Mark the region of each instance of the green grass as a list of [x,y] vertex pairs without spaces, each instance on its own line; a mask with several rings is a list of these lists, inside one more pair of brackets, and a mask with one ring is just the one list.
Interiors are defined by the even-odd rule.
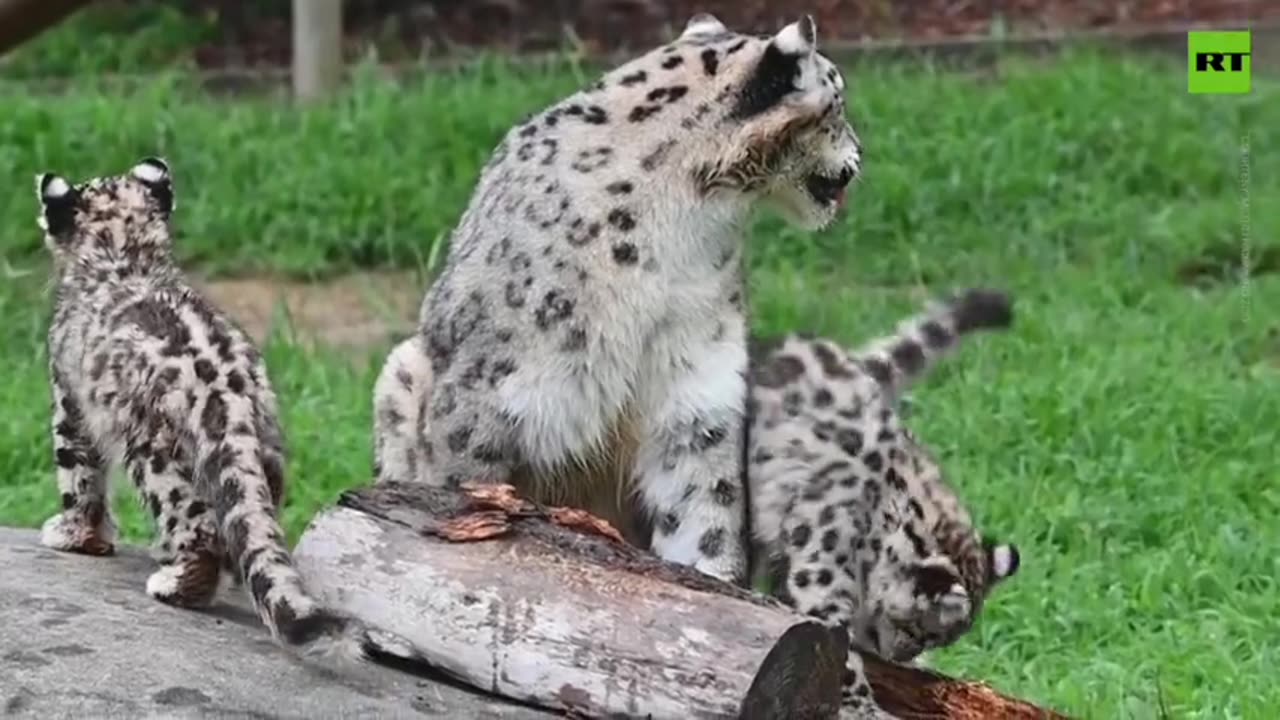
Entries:
[[79,10],[60,23],[0,58],[0,77],[17,78],[69,77],[102,73],[144,73],[193,64],[192,52],[200,43],[216,38],[216,17],[200,16],[175,6],[186,4],[152,0],[100,1],[91,6]]
[[[920,67],[861,65],[850,70],[852,110],[866,145],[866,173],[845,220],[817,236],[796,232],[767,217],[757,225],[752,247],[756,327],[766,333],[803,327],[851,342],[883,331],[916,306],[911,292],[980,284],[1006,287],[1018,297],[1018,325],[1009,335],[977,338],[918,390],[913,426],[936,450],[986,530],[1021,546],[1024,568],[992,598],[975,632],[934,659],[941,667],[1085,717],[1158,718],[1160,698],[1174,718],[1269,718],[1280,701],[1271,670],[1279,660],[1280,492],[1275,471],[1280,389],[1280,278],[1231,274],[1201,290],[1178,283],[1179,268],[1207,253],[1236,254],[1246,216],[1250,255],[1261,259],[1280,229],[1280,87],[1260,77],[1252,97],[1188,96],[1181,65],[1079,54],[1051,64],[1003,63],[998,77],[947,74]],[[0,202],[0,272],[36,271],[0,284],[0,403],[12,410],[0,419],[0,523],[36,526],[55,509],[42,344],[46,302],[30,175],[48,168],[79,176],[120,170],[142,153],[166,153],[177,173],[181,254],[187,262],[218,271],[271,270],[311,276],[367,265],[420,265],[458,216],[484,157],[510,122],[587,79],[571,72],[524,74],[494,63],[467,74],[431,78],[398,87],[369,77],[331,104],[300,111],[266,99],[227,103],[205,99],[170,79],[121,96],[85,88],[56,98],[0,85],[0,176],[11,190]],[[277,337],[266,350],[289,432],[291,498],[284,517],[294,538],[312,513],[368,474],[372,368],[360,370],[335,356],[312,355]],[[142,540],[149,531],[132,501],[117,502],[129,538]],[[1248,191],[1242,189],[1240,149],[1248,133]]]

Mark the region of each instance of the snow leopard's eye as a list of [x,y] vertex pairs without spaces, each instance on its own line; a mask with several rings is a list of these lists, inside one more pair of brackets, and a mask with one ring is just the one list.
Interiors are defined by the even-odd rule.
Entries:
[[961,580],[954,572],[947,568],[939,565],[918,565],[913,568],[912,576],[916,584],[917,591],[930,597],[939,597],[950,592],[967,593]]

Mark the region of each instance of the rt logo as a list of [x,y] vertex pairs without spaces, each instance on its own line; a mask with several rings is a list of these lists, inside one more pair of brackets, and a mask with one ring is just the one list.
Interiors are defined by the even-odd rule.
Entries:
[[1214,31],[1210,32],[1188,32],[1188,92],[1194,94],[1248,94],[1251,90],[1251,37],[1249,31],[1229,32]]

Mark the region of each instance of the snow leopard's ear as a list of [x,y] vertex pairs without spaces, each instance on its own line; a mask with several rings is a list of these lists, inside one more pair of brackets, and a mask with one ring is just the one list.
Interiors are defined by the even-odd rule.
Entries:
[[984,540],[983,544],[987,557],[988,570],[987,575],[989,585],[993,585],[1016,574],[1020,566],[1020,554],[1016,545],[999,543],[989,540]]
[[70,236],[74,231],[76,209],[81,195],[65,177],[52,173],[43,173],[36,176],[35,180],[36,194],[41,207],[37,222],[50,238],[60,241]]
[[688,21],[679,39],[686,40],[699,36],[706,36],[724,34],[729,32],[728,28],[719,20],[709,13],[701,12],[692,16]]
[[771,45],[784,55],[799,56],[810,56],[816,53],[817,47],[816,24],[811,15],[805,14],[799,19],[780,30],[771,40]]
[[756,64],[739,90],[730,117],[735,119],[746,120],[787,105],[788,98],[803,96],[805,92],[815,89],[817,80],[814,69],[816,60],[816,26],[811,16],[805,15],[801,19],[786,26],[771,38]]
[[145,157],[137,163],[130,171],[130,175],[147,187],[159,210],[167,216],[173,211],[176,206],[169,166],[166,161],[159,157]]

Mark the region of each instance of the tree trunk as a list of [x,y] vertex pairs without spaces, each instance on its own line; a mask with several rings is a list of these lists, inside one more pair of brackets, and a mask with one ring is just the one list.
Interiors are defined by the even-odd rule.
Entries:
[[56,24],[75,11],[89,4],[88,0],[0,0],[0,56],[48,28]]
[[[575,711],[579,716],[663,719],[760,717],[833,718],[839,685],[822,679],[838,676],[845,659],[844,643],[826,642],[835,635],[775,601],[716,580],[686,567],[667,563],[624,542],[612,527],[584,511],[537,506],[517,497],[509,486],[475,486],[456,491],[417,486],[387,484],[344,494],[337,507],[317,515],[294,551],[299,567],[321,599],[407,641],[441,671],[490,692],[548,708]],[[1063,716],[1001,695],[980,684],[956,681],[922,669],[896,666],[869,656],[862,657],[878,703],[899,718],[1054,718]],[[773,698],[772,706],[823,708],[802,713],[763,714],[744,701],[750,687],[754,698],[793,692],[805,698]],[[778,655],[809,647],[803,670]]]

